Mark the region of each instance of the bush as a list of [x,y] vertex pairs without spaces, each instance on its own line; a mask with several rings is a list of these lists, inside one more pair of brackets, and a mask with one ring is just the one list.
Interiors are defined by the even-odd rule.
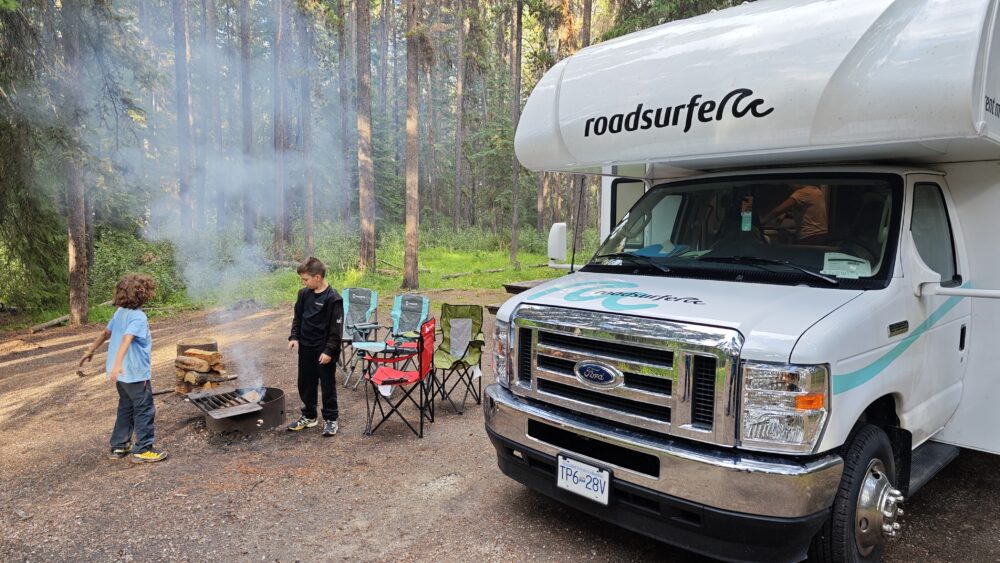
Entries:
[[185,285],[178,271],[174,248],[169,242],[148,242],[140,239],[129,233],[107,229],[103,229],[98,232],[95,242],[95,260],[90,273],[90,295],[92,301],[103,302],[113,299],[114,288],[124,275],[131,272],[144,273],[153,277],[157,283],[157,295],[153,303],[166,303],[186,300]]

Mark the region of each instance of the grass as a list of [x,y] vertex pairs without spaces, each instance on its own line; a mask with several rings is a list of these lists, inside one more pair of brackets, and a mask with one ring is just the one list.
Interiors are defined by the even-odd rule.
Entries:
[[[433,248],[424,251],[419,257],[420,268],[430,271],[419,273],[419,290],[446,289],[502,289],[503,284],[532,279],[545,279],[561,276],[566,271],[534,266],[544,264],[547,259],[543,254],[520,254],[521,270],[516,270],[510,265],[507,253],[500,251],[458,251],[446,249]],[[240,299],[253,299],[266,305],[276,305],[293,301],[297,292],[302,286],[297,274],[291,269],[274,272],[257,279],[244,281],[238,292]],[[382,273],[366,273],[353,269],[342,272],[332,272],[328,277],[329,284],[338,289],[349,287],[363,287],[373,289],[384,295],[393,295],[402,291],[402,272],[380,262]],[[379,259],[398,266],[402,266],[403,256],[384,253]],[[469,271],[468,275],[446,279],[442,276]],[[500,272],[484,272],[501,268]],[[394,271],[390,276],[386,271]]]
[[[544,254],[519,252],[520,270],[515,270],[510,263],[507,250],[460,250],[442,247],[431,247],[420,250],[419,265],[422,270],[429,270],[419,274],[419,291],[438,289],[502,289],[503,284],[518,281],[553,278],[565,274],[567,270],[557,270],[541,266],[548,260]],[[184,296],[175,296],[168,302],[154,304],[146,308],[149,318],[169,317],[177,312],[210,307],[222,302],[251,299],[268,306],[280,306],[294,301],[297,292],[302,286],[298,276],[293,269],[281,269],[239,282],[233,291],[221,292],[216,299],[193,301]],[[402,292],[402,271],[384,263],[402,267],[403,262],[402,248],[379,249],[379,272],[365,273],[355,269],[329,273],[328,282],[338,290],[347,287],[362,287],[374,289],[386,297]],[[6,318],[0,315],[0,329],[16,331],[66,314],[66,310],[47,309]],[[107,323],[114,312],[114,307],[93,302],[90,307],[89,320],[93,323]],[[444,280],[445,275],[465,272],[469,274]],[[497,273],[485,271],[503,269]]]

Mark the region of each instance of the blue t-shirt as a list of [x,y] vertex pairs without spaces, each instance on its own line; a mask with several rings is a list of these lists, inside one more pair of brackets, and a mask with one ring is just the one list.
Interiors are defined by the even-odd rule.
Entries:
[[123,339],[126,334],[131,334],[134,338],[124,357],[122,374],[118,377],[118,381],[125,383],[135,383],[151,379],[151,357],[152,341],[146,314],[140,309],[128,309],[119,307],[108,324],[107,329],[111,332],[106,363],[106,373],[110,374],[114,366],[118,351]]

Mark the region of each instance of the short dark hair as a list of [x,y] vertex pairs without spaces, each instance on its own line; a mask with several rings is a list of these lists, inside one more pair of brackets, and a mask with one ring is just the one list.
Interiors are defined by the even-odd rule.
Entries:
[[324,278],[326,274],[326,267],[322,261],[314,257],[310,257],[297,266],[297,273],[300,274],[307,273],[312,276],[319,275]]
[[125,276],[118,283],[116,287],[113,302],[115,306],[131,309],[138,309],[155,297],[156,282],[153,278],[145,274],[131,273]]

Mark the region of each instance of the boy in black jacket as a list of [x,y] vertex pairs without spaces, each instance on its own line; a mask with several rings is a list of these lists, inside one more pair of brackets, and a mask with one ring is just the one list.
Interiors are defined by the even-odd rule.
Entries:
[[297,267],[297,271],[305,287],[299,291],[294,309],[294,315],[288,347],[289,351],[299,349],[298,370],[298,391],[303,404],[301,417],[287,427],[291,431],[300,431],[317,425],[317,384],[322,388],[322,413],[324,420],[323,436],[334,436],[338,429],[338,411],[335,378],[336,363],[340,353],[343,318],[343,304],[341,296],[325,281],[326,266],[317,258],[311,257]]

